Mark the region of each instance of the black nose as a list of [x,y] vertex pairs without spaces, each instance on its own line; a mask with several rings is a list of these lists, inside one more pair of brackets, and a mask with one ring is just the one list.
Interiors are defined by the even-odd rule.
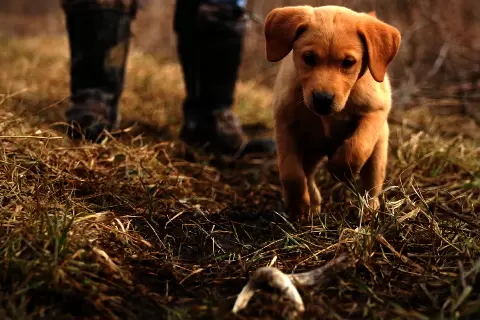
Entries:
[[335,96],[327,92],[315,91],[312,94],[312,102],[315,113],[316,112],[319,114],[325,115],[330,113],[332,108],[334,97]]

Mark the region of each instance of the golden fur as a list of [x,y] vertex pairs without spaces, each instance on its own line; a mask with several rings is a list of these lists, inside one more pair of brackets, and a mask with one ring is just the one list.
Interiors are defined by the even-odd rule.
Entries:
[[377,209],[379,205],[378,196],[385,178],[389,130],[387,119],[391,106],[391,89],[386,69],[398,52],[401,36],[397,29],[377,19],[374,13],[359,13],[343,7],[335,6],[312,7],[307,5],[273,9],[267,17],[265,23],[266,57],[271,62],[282,61],[275,85],[273,102],[277,148],[277,159],[287,213],[293,218],[304,218],[311,208],[319,208],[322,199],[314,180],[314,174],[318,163],[324,156],[328,157],[328,170],[341,181],[350,180],[359,173],[363,190],[370,193],[370,205]]

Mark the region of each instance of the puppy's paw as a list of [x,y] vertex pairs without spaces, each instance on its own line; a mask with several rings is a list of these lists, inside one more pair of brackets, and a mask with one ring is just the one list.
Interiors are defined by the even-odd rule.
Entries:
[[317,215],[321,212],[322,202],[322,198],[318,190],[314,190],[317,192],[310,192],[310,207],[309,218],[312,218]]
[[374,197],[368,201],[368,204],[371,209],[375,211],[380,209],[380,201],[378,197]]
[[286,212],[291,222],[299,222],[308,219],[310,212],[310,203],[306,201],[301,201],[303,202],[295,203],[286,203]]
[[352,147],[350,143],[345,143],[340,146],[328,161],[327,167],[330,173],[340,180],[345,182],[352,179],[354,177],[359,174],[362,167],[365,162],[359,154],[359,152]]
[[322,202],[322,198],[320,192],[314,183],[310,183],[309,188],[310,203],[312,207],[316,206],[320,206]]
[[312,216],[312,218],[317,215],[321,213],[321,208],[322,208],[321,204],[311,204],[310,209],[310,216]]
[[[281,180],[283,191],[283,197],[287,214],[292,221],[297,221],[303,219],[304,216],[308,216],[308,213],[310,205],[310,198],[305,176],[299,173],[293,175],[291,171],[289,175],[285,174]],[[287,170],[282,172],[288,172]]]

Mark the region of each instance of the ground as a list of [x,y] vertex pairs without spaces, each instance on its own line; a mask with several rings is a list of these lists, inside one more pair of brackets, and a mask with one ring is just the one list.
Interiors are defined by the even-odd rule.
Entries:
[[[123,129],[99,144],[69,141],[58,129],[68,103],[69,83],[66,37],[0,38],[0,126],[2,142],[0,165],[0,307],[1,319],[162,319],[235,319],[230,310],[238,294],[256,268],[273,265],[288,274],[312,270],[322,266],[340,254],[348,254],[354,263],[318,286],[300,291],[306,306],[305,319],[476,319],[480,313],[480,242],[480,170],[479,129],[473,120],[459,114],[458,100],[426,96],[416,97],[411,108],[392,114],[388,176],[382,198],[385,204],[380,212],[372,212],[359,194],[332,179],[323,167],[319,169],[317,180],[325,200],[322,211],[311,223],[293,224],[283,219],[278,174],[274,157],[255,157],[234,163],[187,151],[177,138],[181,117],[179,106],[184,95],[179,65],[133,49],[129,59],[126,91],[122,98]],[[242,82],[238,85],[235,109],[252,135],[272,135],[271,91],[252,82]],[[237,319],[276,319],[284,317],[288,306],[277,293],[266,289],[258,292]]]

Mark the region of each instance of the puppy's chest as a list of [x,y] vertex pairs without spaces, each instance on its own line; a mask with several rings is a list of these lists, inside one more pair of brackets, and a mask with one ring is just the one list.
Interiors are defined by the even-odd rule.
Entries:
[[312,116],[296,122],[297,142],[305,152],[312,153],[316,153],[326,155],[330,155],[347,139],[352,136],[358,125],[358,120],[355,116],[333,117],[321,117],[314,115]]

